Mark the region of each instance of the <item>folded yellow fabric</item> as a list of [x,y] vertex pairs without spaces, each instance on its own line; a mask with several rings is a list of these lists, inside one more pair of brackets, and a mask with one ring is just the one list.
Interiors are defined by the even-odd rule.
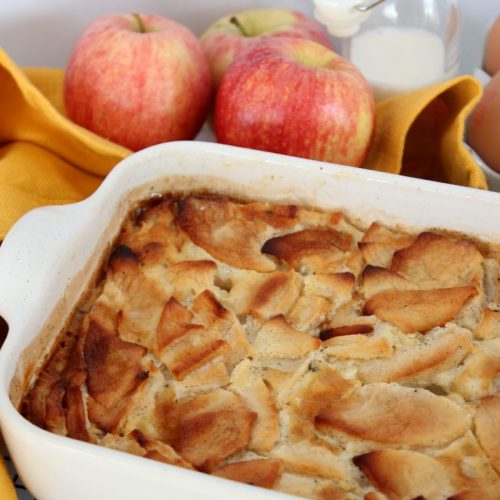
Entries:
[[129,150],[102,138],[68,120],[62,113],[62,95],[63,71],[50,69],[32,69],[24,71],[17,67],[4,51],[0,49],[0,241],[18,218],[29,210],[42,205],[67,203],[78,201],[91,194],[114,165],[129,154]]
[[454,79],[428,86],[423,89],[393,97],[377,103],[377,124],[373,143],[363,167],[382,171],[478,188],[487,188],[484,174],[463,143],[464,129],[467,116],[482,96],[482,87],[479,81],[472,76],[466,75]]
[[15,488],[5,464],[2,459],[0,462],[0,498],[3,500],[16,500],[17,498]]

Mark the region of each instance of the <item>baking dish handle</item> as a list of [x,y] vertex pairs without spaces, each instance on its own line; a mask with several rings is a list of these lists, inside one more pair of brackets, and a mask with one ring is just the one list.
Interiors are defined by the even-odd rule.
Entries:
[[[13,331],[21,320],[24,322],[33,320],[42,323],[55,304],[58,293],[64,293],[64,278],[61,264],[62,260],[75,261],[78,257],[76,248],[68,247],[68,242],[77,241],[78,232],[82,230],[81,218],[85,216],[85,202],[68,205],[37,208],[24,215],[10,230],[0,248],[0,314],[9,326],[9,331]],[[79,224],[74,224],[76,216]]]

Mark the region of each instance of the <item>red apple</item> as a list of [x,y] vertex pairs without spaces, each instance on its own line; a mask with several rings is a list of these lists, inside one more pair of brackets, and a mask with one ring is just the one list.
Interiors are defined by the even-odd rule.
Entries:
[[200,43],[189,29],[169,19],[154,15],[125,14],[104,16],[93,22],[81,35],[71,55],[67,68],[64,87],[65,106],[69,118],[78,124],[98,134],[133,150],[138,150],[154,144],[174,140],[193,139],[203,124],[209,108],[211,95],[211,84],[208,64]]
[[231,14],[218,20],[207,29],[201,38],[201,42],[208,59],[215,88],[219,85],[221,77],[227,68],[242,51],[252,43],[265,37],[290,36],[308,39],[321,44],[328,48],[333,49],[332,41],[321,24],[309,17],[301,13],[285,9],[253,9]]
[[361,165],[369,149],[375,120],[375,107],[371,89],[359,70],[346,60],[327,48],[312,41],[296,38],[269,38],[247,48],[227,70],[222,79],[216,99],[214,115],[214,126],[217,140],[222,143],[353,166]]

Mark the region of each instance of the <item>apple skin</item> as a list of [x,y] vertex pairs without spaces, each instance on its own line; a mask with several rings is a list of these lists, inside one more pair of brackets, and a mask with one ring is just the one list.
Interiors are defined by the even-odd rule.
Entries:
[[359,70],[349,62],[332,51],[312,41],[296,38],[269,38],[247,48],[227,70],[222,79],[216,98],[214,114],[214,127],[217,139],[221,143],[352,166],[361,166],[370,146],[375,124],[375,105],[371,89]]
[[67,115],[72,121],[110,140],[136,151],[161,142],[193,139],[203,124],[209,110],[211,98],[211,84],[209,67],[200,42],[189,29],[180,24],[161,16],[142,14],[106,15],[92,22],[79,38],[68,63],[64,83],[64,98]]
[[292,10],[282,9],[251,9],[228,15],[215,22],[205,31],[200,40],[208,59],[215,90],[219,86],[222,75],[239,54],[251,44],[266,37],[297,37],[311,40],[321,44],[328,48],[333,50],[333,45],[329,36],[320,23],[301,13]]

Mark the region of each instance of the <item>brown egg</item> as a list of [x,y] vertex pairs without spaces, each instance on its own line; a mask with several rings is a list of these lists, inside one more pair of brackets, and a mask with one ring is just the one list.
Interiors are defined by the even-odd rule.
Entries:
[[484,63],[483,65],[486,72],[493,76],[496,73],[500,70],[500,16],[498,16],[494,22],[487,36],[484,51]]
[[468,129],[468,141],[470,145],[486,164],[494,170],[500,173],[500,72],[499,70],[485,86],[483,96],[471,114]]

